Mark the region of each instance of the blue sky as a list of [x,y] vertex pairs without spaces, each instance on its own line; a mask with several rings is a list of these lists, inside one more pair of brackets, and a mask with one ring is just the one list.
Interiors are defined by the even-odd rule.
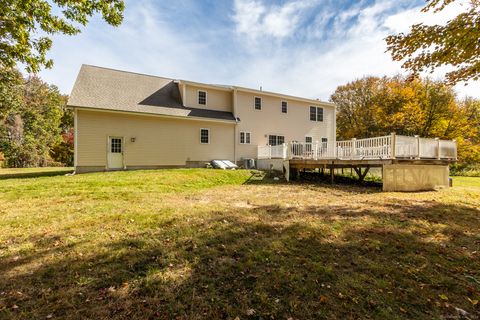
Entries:
[[[69,94],[82,63],[180,79],[219,84],[230,84],[279,92],[311,98],[327,100],[337,86],[367,75],[391,75],[401,72],[400,63],[391,61],[383,39],[389,34],[408,30],[410,25],[417,22],[437,23],[444,21],[459,11],[459,6],[451,6],[439,14],[421,14],[420,10],[425,1],[418,0],[380,0],[376,1],[310,0],[284,1],[262,0],[161,0],[127,0],[124,23],[118,28],[111,27],[97,16],[92,18],[89,25],[77,36],[54,36],[54,45],[49,55],[55,62],[53,69],[41,71],[43,79],[58,86],[62,92]],[[470,82],[469,86],[457,85],[457,89],[460,95],[480,96],[479,84]],[[433,77],[441,77],[442,73],[438,72]]]

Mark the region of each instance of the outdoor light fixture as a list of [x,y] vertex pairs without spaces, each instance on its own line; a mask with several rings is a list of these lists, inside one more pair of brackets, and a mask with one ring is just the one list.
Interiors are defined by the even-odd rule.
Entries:
[[131,137],[131,139],[130,139],[132,143],[136,141],[136,137]]

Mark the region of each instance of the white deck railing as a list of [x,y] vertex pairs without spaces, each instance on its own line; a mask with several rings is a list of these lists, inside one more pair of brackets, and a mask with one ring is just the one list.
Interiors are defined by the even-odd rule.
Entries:
[[334,143],[328,142],[320,142],[311,143],[293,142],[275,146],[258,146],[258,159],[270,159],[274,158],[287,159],[368,159],[438,159],[457,160],[457,148],[455,140],[448,140],[432,139],[391,134],[386,136],[362,139],[355,139],[344,141],[338,141]]

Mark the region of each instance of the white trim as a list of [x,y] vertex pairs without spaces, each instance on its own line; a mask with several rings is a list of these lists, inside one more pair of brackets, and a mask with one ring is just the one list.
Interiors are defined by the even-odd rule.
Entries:
[[[252,135],[250,131],[240,131],[239,134],[239,144],[246,145],[250,145],[251,143],[251,139]],[[242,144],[241,139],[241,134],[244,133],[244,141]],[[247,132],[249,136],[249,141],[247,144],[246,140],[246,136]]]
[[[207,107],[208,103],[208,91],[206,90],[202,90],[198,89],[197,92],[197,105],[202,106],[203,106]],[[205,94],[205,104],[200,104],[199,101],[199,97],[200,99],[199,94],[200,92],[204,92]]]
[[77,109],[75,108],[73,109],[74,113],[74,167],[76,168],[78,165],[78,122]]
[[237,163],[237,135],[238,129],[237,114],[237,90],[235,89],[233,89],[232,98],[233,109],[233,113],[236,123],[235,127],[234,128],[234,134],[233,139],[234,145],[234,163]]
[[[262,97],[258,96],[254,96],[253,99],[253,103],[254,101],[253,106],[255,111],[261,111],[263,108],[263,101]],[[257,109],[256,106],[256,100],[257,98],[260,99],[260,109]]]
[[186,94],[187,90],[186,89],[187,85],[185,84],[183,84],[182,89],[182,102],[183,106],[186,106],[187,104],[187,92]]
[[[199,134],[199,138],[200,144],[205,144],[203,145],[210,144],[211,140],[210,128],[200,128]],[[207,130],[208,132],[208,142],[206,143],[201,141],[202,136],[201,133],[202,135],[202,130]]]
[[334,126],[333,133],[333,139],[331,139],[333,142],[333,146],[336,146],[336,132],[337,128],[336,115],[336,109],[334,109],[333,112],[333,128]]
[[82,107],[77,107],[71,106],[74,108],[85,111],[108,112],[113,113],[133,115],[142,116],[151,116],[165,118],[176,119],[180,119],[197,121],[216,122],[228,123],[232,124],[236,124],[236,120],[229,120],[217,119],[197,117],[177,116],[158,114],[155,113],[139,112],[132,111],[114,110],[98,108]]

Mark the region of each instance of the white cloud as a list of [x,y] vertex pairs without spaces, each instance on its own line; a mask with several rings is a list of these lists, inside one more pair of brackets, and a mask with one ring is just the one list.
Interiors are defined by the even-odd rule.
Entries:
[[[390,34],[408,30],[410,25],[423,21],[430,24],[443,22],[457,14],[463,8],[456,6],[446,9],[444,13],[438,14],[422,14],[419,7],[404,10],[397,13],[391,13],[399,2],[391,0],[377,2],[367,7],[361,3],[339,13],[335,14],[332,8],[324,8],[313,21],[314,29],[310,27],[306,30],[310,38],[307,44],[300,46],[277,48],[270,50],[263,48],[268,53],[274,52],[266,57],[260,54],[255,55],[247,68],[241,68],[249,70],[236,76],[235,81],[245,85],[262,86],[265,90],[286,92],[291,94],[327,100],[337,86],[367,75],[379,76],[406,73],[401,67],[401,63],[392,61],[390,54],[386,52],[385,37]],[[456,86],[456,90],[462,95],[470,95],[480,97],[480,91],[477,83],[472,83],[466,87],[462,84]],[[430,77],[439,78],[445,70],[439,70]]]
[[[380,0],[369,6],[361,0],[348,9],[339,9],[335,2],[310,0],[292,1],[279,5],[266,4],[263,0],[235,0],[230,17],[225,11],[226,20],[232,21],[209,28],[205,27],[205,21],[189,21],[203,16],[197,12],[195,16],[189,16],[187,1],[182,1],[178,11],[162,11],[154,0],[142,0],[128,3],[125,20],[119,28],[109,27],[97,17],[82,34],[74,37],[59,36],[54,38],[54,47],[50,54],[56,63],[54,69],[41,72],[41,76],[47,81],[58,85],[63,92],[69,93],[81,64],[85,63],[169,77],[212,83],[233,84],[255,88],[262,86],[266,90],[327,100],[337,86],[366,75],[383,76],[403,72],[398,62],[393,62],[386,50],[384,38],[389,34],[408,30],[411,24],[424,19],[419,12],[420,7],[398,10],[397,5],[410,1]],[[478,82],[465,87],[461,85],[456,87],[461,93],[480,97]],[[178,22],[182,16],[187,18]]]
[[239,34],[243,35],[252,40],[267,36],[273,37],[279,39],[291,36],[297,29],[298,23],[303,11],[313,6],[317,1],[307,1],[307,0],[288,2],[283,5],[275,5],[268,7],[262,2],[257,0],[235,0],[234,5],[234,12],[233,19],[236,24],[236,30]]

